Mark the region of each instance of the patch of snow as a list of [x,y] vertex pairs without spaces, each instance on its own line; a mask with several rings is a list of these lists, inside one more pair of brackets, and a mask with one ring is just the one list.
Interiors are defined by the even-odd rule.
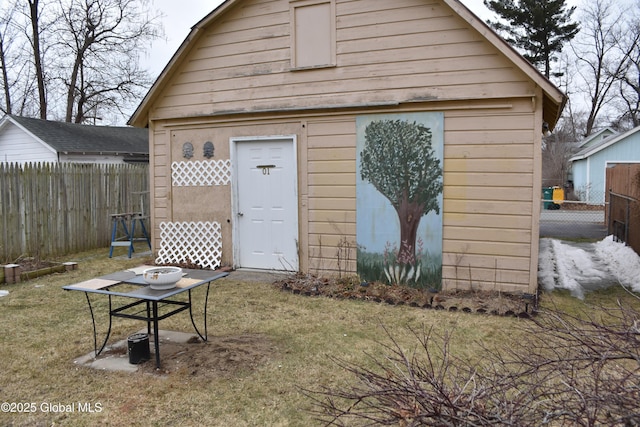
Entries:
[[538,275],[540,284],[544,290],[563,289],[569,290],[574,297],[583,298],[585,292],[618,284],[625,286],[636,292],[640,292],[640,258],[634,250],[622,243],[614,241],[611,235],[601,241],[594,243],[574,243],[545,238],[540,240],[539,264]]
[[622,243],[613,241],[613,236],[608,236],[603,240],[595,244],[596,253],[609,267],[620,283],[624,286],[629,288],[635,292],[640,292],[640,258],[636,252],[630,247]]
[[538,275],[538,280],[545,291],[552,291],[556,286],[556,279],[558,278],[558,274],[555,269],[555,256],[553,244],[552,245],[553,240],[548,238],[540,239],[539,246]]

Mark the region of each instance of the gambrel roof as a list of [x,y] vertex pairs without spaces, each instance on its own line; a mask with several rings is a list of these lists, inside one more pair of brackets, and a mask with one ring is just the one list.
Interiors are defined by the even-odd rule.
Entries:
[[[543,97],[543,119],[552,131],[566,103],[566,96],[551,82],[493,30],[458,0],[438,0],[451,9],[473,29],[479,33],[485,40],[491,44],[514,65],[514,69],[520,70],[541,90]],[[209,27],[213,24],[226,12],[245,0],[226,0],[208,15],[194,25],[191,30],[133,114],[128,123],[134,126],[147,127],[151,107],[160,96],[164,88],[180,65],[190,54],[193,47]],[[398,103],[415,101],[410,99]]]
[[136,155],[148,155],[149,151],[148,138],[148,131],[140,128],[128,127],[95,126],[53,121],[22,117],[14,115],[6,115],[0,122],[0,130],[11,123],[30,135],[44,145],[49,147],[58,153],[107,154]]

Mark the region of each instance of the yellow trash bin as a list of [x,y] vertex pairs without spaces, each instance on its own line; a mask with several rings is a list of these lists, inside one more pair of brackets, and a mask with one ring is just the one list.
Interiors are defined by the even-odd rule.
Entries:
[[554,188],[553,186],[552,197],[553,203],[560,205],[562,204],[565,198],[564,191],[565,190],[561,187],[555,186]]

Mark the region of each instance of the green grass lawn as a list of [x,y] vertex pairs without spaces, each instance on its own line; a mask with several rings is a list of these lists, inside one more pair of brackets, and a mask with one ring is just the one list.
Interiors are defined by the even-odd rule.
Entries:
[[[108,259],[108,248],[66,258],[79,263],[79,270],[49,276],[13,285],[0,285],[10,295],[0,298],[0,393],[2,402],[15,403],[14,408],[35,408],[34,412],[0,413],[0,425],[30,426],[69,425],[132,425],[285,426],[320,425],[311,413],[312,403],[300,390],[327,386],[336,387],[354,380],[334,363],[334,358],[362,364],[371,363],[366,354],[380,355],[389,340],[382,329],[383,324],[399,344],[411,352],[418,343],[409,328],[433,327],[435,332],[453,331],[452,350],[460,357],[479,358],[480,343],[490,347],[510,345],[518,342],[517,326],[529,320],[457,312],[453,313],[368,302],[307,297],[280,291],[268,283],[243,283],[227,278],[215,282],[210,292],[208,319],[209,335],[230,337],[245,334],[258,334],[271,341],[273,350],[258,368],[237,371],[215,378],[192,375],[186,370],[162,376],[141,372],[129,373],[99,371],[74,365],[73,360],[93,349],[92,327],[89,311],[83,293],[62,291],[62,286],[142,264],[144,259]],[[579,301],[561,293],[544,296],[545,303],[552,301],[565,309],[574,310],[594,300],[609,301],[624,295],[614,290]],[[124,338],[145,326],[140,322],[115,318],[110,343]],[[193,332],[187,313],[181,313],[160,323],[161,329]],[[105,321],[106,299],[96,302],[96,313]],[[100,412],[81,412],[79,404],[89,404]],[[68,409],[71,404],[75,412],[60,413],[58,409]]]

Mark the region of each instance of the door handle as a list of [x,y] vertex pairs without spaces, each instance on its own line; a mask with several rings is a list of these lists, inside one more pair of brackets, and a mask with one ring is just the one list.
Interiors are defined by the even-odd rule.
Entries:
[[238,212],[237,216],[239,217],[243,217],[244,215],[244,213],[242,212]]

